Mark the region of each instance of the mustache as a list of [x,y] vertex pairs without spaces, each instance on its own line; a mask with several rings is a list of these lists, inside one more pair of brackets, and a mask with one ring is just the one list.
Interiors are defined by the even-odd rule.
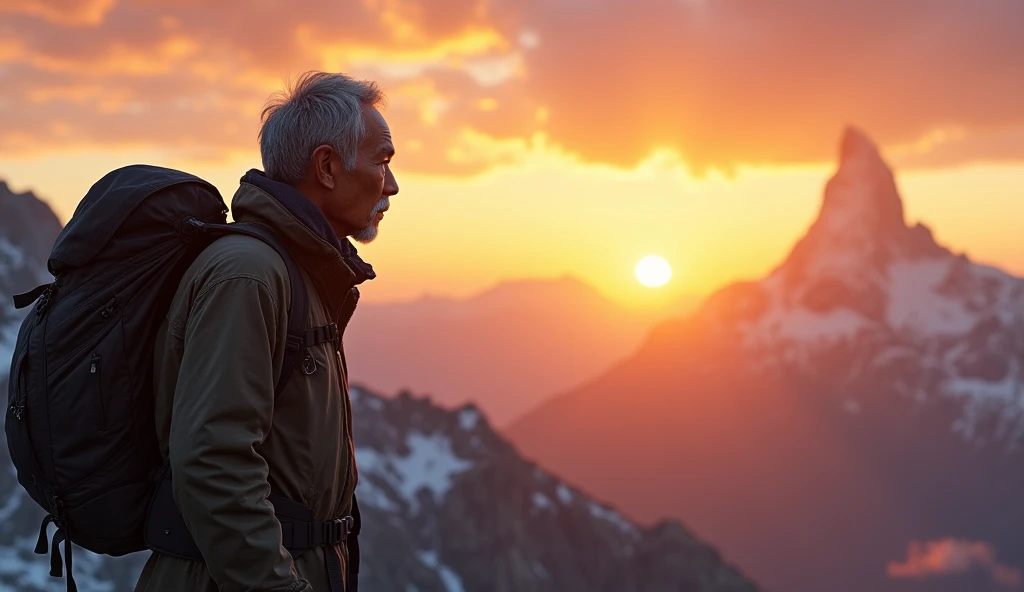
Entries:
[[388,197],[384,197],[375,205],[371,214],[375,215],[390,206],[390,202]]

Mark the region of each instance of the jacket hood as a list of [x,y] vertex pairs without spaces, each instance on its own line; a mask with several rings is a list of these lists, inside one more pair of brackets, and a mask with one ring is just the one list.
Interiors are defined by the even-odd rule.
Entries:
[[236,221],[256,223],[270,228],[287,244],[298,264],[304,268],[314,282],[323,285],[329,292],[344,298],[349,288],[376,277],[373,267],[360,258],[354,245],[345,237],[338,237],[318,208],[299,191],[288,185],[270,179],[261,171],[252,168],[241,179],[241,185],[231,201],[232,216]]

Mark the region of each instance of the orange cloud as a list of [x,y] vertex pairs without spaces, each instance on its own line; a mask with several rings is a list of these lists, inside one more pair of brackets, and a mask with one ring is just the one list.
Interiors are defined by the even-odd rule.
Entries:
[[[1024,19],[1024,3],[967,3],[956,0],[867,1],[818,2],[814,0],[718,0],[700,3],[663,0],[624,3],[607,0],[588,3],[585,10],[545,10],[546,18],[531,23],[541,43],[528,62],[530,92],[542,93],[551,112],[549,131],[554,141],[577,147],[589,158],[625,163],[641,158],[653,144],[673,146],[697,166],[729,166],[737,162],[803,162],[830,158],[832,131],[850,122],[868,129],[884,144],[914,142],[939,127],[962,126],[971,134],[975,128],[1024,124],[1024,109],[1018,99],[1024,87],[1024,36],[1017,34]],[[1017,147],[1015,158],[1024,157],[1024,148]]]
[[39,17],[55,24],[76,26],[83,25],[97,25],[103,22],[104,18],[114,5],[116,0],[3,0],[0,4],[0,13],[24,14]]
[[912,542],[909,546],[907,559],[902,562],[890,562],[887,566],[887,574],[893,578],[921,579],[963,574],[975,571],[986,571],[990,573],[993,581],[1004,587],[1015,588],[1020,586],[1022,577],[1021,570],[997,562],[995,551],[989,543],[950,538],[938,540],[925,542]]
[[838,0],[826,3],[815,0],[594,0],[583,3],[573,0],[386,0],[285,2],[134,0],[56,1],[0,0],[0,74],[0,153],[65,150],[94,145],[149,145],[186,152],[254,149],[259,110],[268,96],[302,71],[315,69],[342,71],[381,82],[391,100],[387,115],[397,142],[420,148],[399,153],[397,164],[420,171],[466,173],[510,160],[505,149],[466,154],[467,138],[486,138],[490,146],[522,145],[541,133],[549,144],[587,161],[632,166],[659,150],[674,150],[694,169],[832,160],[835,131],[852,122],[866,129],[894,154],[898,166],[945,166],[977,160],[1019,160],[1024,158],[1024,37],[1018,33],[1024,10],[1020,2],[968,3],[961,0]]

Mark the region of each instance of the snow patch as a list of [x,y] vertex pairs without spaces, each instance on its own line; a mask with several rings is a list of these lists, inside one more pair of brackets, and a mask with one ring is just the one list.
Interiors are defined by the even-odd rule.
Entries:
[[892,328],[912,330],[921,335],[959,335],[967,332],[977,323],[977,317],[961,302],[940,294],[935,291],[949,275],[953,259],[944,258],[921,261],[896,261],[889,268],[889,286],[888,323]]
[[364,406],[374,410],[379,411],[383,410],[385,406],[383,399],[375,396],[365,396],[364,400],[362,403]]
[[[371,474],[383,480],[395,490],[414,512],[418,509],[417,495],[423,490],[430,492],[435,499],[443,499],[452,486],[454,477],[472,468],[473,462],[459,457],[453,452],[450,439],[441,433],[428,435],[420,433],[410,433],[406,440],[409,451],[408,455],[387,454],[371,449],[357,449],[356,456],[361,472]],[[360,500],[365,499],[373,505],[385,509],[396,509],[387,494],[379,488],[369,486],[366,490],[360,489]],[[371,479],[366,479],[364,484],[372,483]]]
[[[0,506],[0,524],[4,523],[21,507],[23,495],[20,489],[14,488],[11,492],[2,506]],[[10,467],[15,477],[16,477],[16,470],[12,464]]]
[[943,386],[945,392],[950,395],[985,399],[997,401],[1005,405],[1021,403],[1021,397],[1024,393],[1020,379],[1015,373],[1011,373],[1001,381],[994,382],[977,379],[954,378],[946,381]]
[[381,454],[375,450],[357,447],[355,451],[358,469],[360,476],[358,487],[358,497],[360,504],[390,512],[397,512],[400,508],[384,489],[377,484],[377,479],[381,479],[390,485],[402,478],[389,463],[389,457]]
[[781,341],[808,343],[831,342],[854,336],[867,324],[867,319],[852,311],[840,308],[821,315],[798,307],[790,309],[778,307],[768,311],[755,322],[743,327],[745,340],[750,345],[765,345],[777,343]]
[[572,491],[564,484],[560,483],[557,488],[556,492],[559,499],[563,504],[569,504],[573,501],[574,497]]
[[16,269],[23,268],[27,262],[27,258],[24,251],[5,237],[0,237],[0,275],[5,275]]
[[773,347],[783,342],[805,344],[820,344],[838,341],[855,335],[869,324],[869,320],[848,309],[837,309],[822,314],[799,307],[788,306],[784,297],[785,285],[781,272],[777,272],[759,282],[759,286],[768,300],[768,309],[754,320],[740,324],[739,329],[746,345],[750,347],[765,346]]
[[954,377],[946,380],[941,388],[944,395],[964,399],[964,414],[952,425],[953,432],[959,432],[968,441],[973,441],[983,419],[995,415],[998,419],[995,436],[1007,441],[1010,449],[1018,448],[1017,440],[1024,435],[1024,380],[1020,363],[1013,359],[1008,374],[1000,381],[987,381],[982,379]]
[[627,520],[620,514],[616,511],[612,509],[593,502],[588,504],[589,511],[592,516],[610,523],[622,531],[629,534],[635,535],[639,534],[638,528]]
[[461,428],[465,431],[471,431],[477,427],[481,420],[481,415],[475,408],[465,408],[458,412],[458,418]]
[[357,387],[350,388],[349,396],[353,405],[369,407],[368,408],[379,411],[384,409],[385,403],[383,399],[374,395],[368,393]]
[[12,314],[17,314],[11,322],[0,325],[0,378],[8,376],[14,353],[18,336],[23,318],[23,314],[15,313],[12,309]]
[[540,492],[535,492],[532,497],[533,503],[534,508],[541,510],[548,509],[554,509],[554,504],[551,499],[546,496]]
[[464,592],[464,588],[462,584],[461,579],[451,568],[439,563],[437,551],[419,551],[418,556],[423,564],[436,570],[447,592]]

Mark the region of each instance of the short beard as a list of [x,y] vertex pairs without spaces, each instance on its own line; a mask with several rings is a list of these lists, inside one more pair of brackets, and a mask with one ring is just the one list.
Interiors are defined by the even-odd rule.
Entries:
[[371,221],[369,225],[361,230],[350,236],[356,241],[365,244],[373,241],[378,236],[378,228],[376,220],[376,215],[386,208],[390,206],[389,197],[384,197],[375,205],[371,214]]

